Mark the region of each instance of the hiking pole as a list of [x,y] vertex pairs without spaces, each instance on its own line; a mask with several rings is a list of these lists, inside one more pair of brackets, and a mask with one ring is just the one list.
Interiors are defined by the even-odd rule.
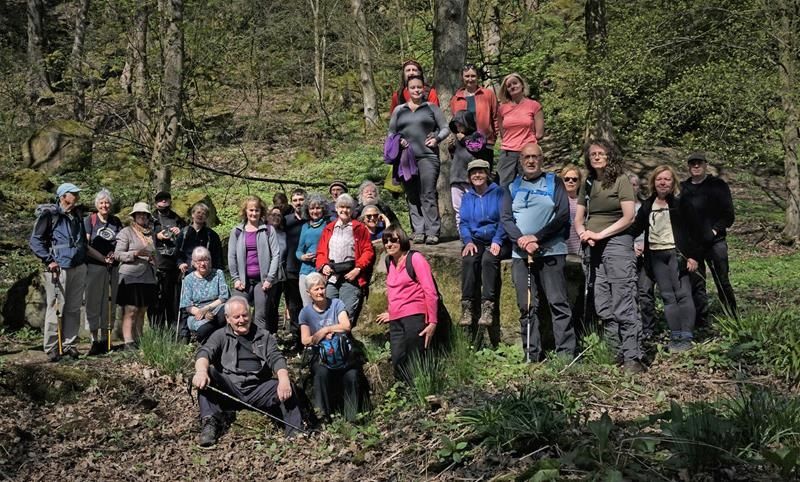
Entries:
[[239,403],[244,406],[256,412],[266,416],[271,419],[282,423],[288,427],[294,429],[308,435],[308,432],[303,429],[285,421],[263,410],[257,408],[252,405],[245,402],[236,397],[218,389],[208,384],[204,389],[208,389],[229,399]]
[[113,311],[112,305],[113,305],[112,299],[113,281],[113,269],[112,265],[107,267],[109,278],[109,285],[107,323],[107,351],[110,352],[112,351],[112,330],[114,322],[112,315]]
[[179,340],[180,327],[181,321],[181,309],[180,305],[183,298],[184,292],[184,283],[183,285],[184,276],[182,271],[177,280],[181,283],[180,296],[178,303],[177,313],[176,320],[176,330],[175,343],[177,344]]
[[51,274],[52,278],[51,280],[54,286],[55,296],[53,302],[53,306],[56,310],[57,324],[57,330],[58,352],[59,356],[63,355],[62,323],[62,308],[59,302],[59,296],[63,297],[64,293],[62,287],[59,276],[59,271],[52,271]]
[[533,255],[528,253],[527,264],[527,320],[526,318],[527,324],[526,351],[526,362],[531,363],[530,354],[531,319],[532,301],[532,274]]

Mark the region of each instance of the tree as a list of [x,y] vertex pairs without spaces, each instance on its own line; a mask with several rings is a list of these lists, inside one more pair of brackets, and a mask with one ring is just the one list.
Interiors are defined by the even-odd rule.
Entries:
[[[450,117],[449,104],[451,98],[461,83],[461,71],[466,59],[467,45],[467,26],[468,0],[434,0],[435,16],[433,41],[434,63],[434,83],[441,105],[446,117]],[[439,206],[441,221],[441,236],[446,237],[457,237],[457,231],[450,193],[450,159],[448,149],[440,148],[441,168],[437,184],[437,189],[439,193]]]
[[73,114],[76,120],[81,121],[85,120],[86,113],[85,96],[86,81],[83,73],[84,69],[84,43],[86,34],[87,22],[87,18],[90,5],[90,0],[76,0],[77,6],[73,39],[73,43],[70,60],[70,74],[74,99],[73,106]]
[[53,95],[44,59],[44,48],[45,40],[42,17],[43,13],[43,0],[27,0],[27,13],[28,23],[27,34],[28,82],[29,96],[38,104],[49,104],[53,102]]
[[360,85],[362,93],[363,109],[366,130],[377,127],[378,123],[377,97],[373,75],[373,70],[368,37],[369,34],[362,0],[351,0],[351,2],[356,29],[356,34],[355,43],[357,56],[359,60],[360,76]]
[[148,2],[141,2],[136,7],[127,46],[128,56],[127,66],[131,72],[130,92],[134,107],[135,120],[133,130],[134,137],[140,146],[150,146],[152,142],[152,134],[147,83],[148,70],[147,65],[147,46],[150,6]]
[[159,0],[159,8],[164,24],[163,51],[163,72],[160,101],[161,112],[154,142],[150,166],[152,179],[154,188],[159,191],[169,191],[171,184],[171,162],[175,152],[181,124],[183,89],[182,85],[183,71],[183,34],[182,30],[183,0]]
[[[587,71],[599,72],[595,68],[606,58],[608,33],[607,28],[606,5],[605,0],[586,0],[584,12],[587,58]],[[609,106],[607,101],[608,97],[608,90],[603,86],[602,69],[599,75],[592,76],[591,82],[591,90],[588,122],[584,140],[601,139],[615,143]]]

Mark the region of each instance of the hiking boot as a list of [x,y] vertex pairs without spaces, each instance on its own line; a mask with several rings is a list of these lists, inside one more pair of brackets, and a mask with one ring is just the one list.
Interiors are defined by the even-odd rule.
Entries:
[[420,233],[415,233],[412,238],[412,242],[416,244],[421,244],[425,242],[425,235]]
[[139,347],[137,342],[133,341],[134,342],[128,342],[124,343],[123,347],[123,351],[138,351]]
[[472,308],[472,301],[462,301],[462,312],[461,317],[458,323],[461,326],[471,326],[473,317]]
[[51,351],[47,352],[48,362],[54,363],[59,362],[61,357],[56,349]]
[[79,358],[80,354],[76,347],[72,346],[70,346],[62,351],[65,356],[68,356],[74,360],[76,360]]
[[97,341],[93,341],[90,349],[86,356],[95,356],[103,354],[107,352],[107,340],[101,340]]
[[436,245],[440,242],[438,236],[433,235],[431,236],[427,236],[425,243],[427,245]]
[[494,301],[490,300],[484,300],[482,304],[482,308],[480,317],[478,321],[478,325],[483,326],[490,326],[493,321],[495,305]]
[[209,448],[215,446],[220,433],[220,421],[214,416],[207,416],[202,419],[201,424],[202,426],[199,438],[198,445],[203,448]]
[[639,361],[635,360],[628,360],[623,362],[622,368],[625,373],[630,374],[637,374],[645,372],[645,367]]

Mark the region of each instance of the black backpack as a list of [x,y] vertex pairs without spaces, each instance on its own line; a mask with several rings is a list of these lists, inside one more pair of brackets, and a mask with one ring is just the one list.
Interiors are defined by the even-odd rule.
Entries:
[[[436,290],[438,299],[437,306],[437,325],[431,345],[431,347],[439,351],[447,351],[450,347],[450,336],[452,325],[452,319],[447,309],[435,278],[434,276],[434,283]],[[412,256],[418,251],[410,250],[406,256],[405,267],[408,274],[412,281],[419,283],[412,262]],[[385,262],[387,275],[391,261],[390,257],[386,255]]]

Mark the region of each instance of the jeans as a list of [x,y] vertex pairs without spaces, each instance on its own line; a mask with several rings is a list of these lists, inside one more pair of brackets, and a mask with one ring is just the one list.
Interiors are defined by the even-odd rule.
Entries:
[[706,266],[708,266],[717,289],[719,298],[726,313],[738,318],[738,311],[735,296],[729,278],[728,246],[725,238],[715,241],[701,252],[697,259],[698,269],[691,274],[692,292],[696,313],[696,324],[704,324],[707,320],[709,308],[708,297],[706,290]]
[[530,272],[527,260],[515,257],[512,262],[512,278],[516,291],[516,296],[520,314],[520,334],[522,339],[523,349],[527,359],[533,362],[538,362],[542,355],[542,346],[537,313],[539,303],[537,286],[543,290],[551,313],[554,338],[557,353],[573,358],[576,345],[576,338],[572,320],[572,311],[568,300],[566,279],[564,271],[566,255],[553,255],[535,257]]

